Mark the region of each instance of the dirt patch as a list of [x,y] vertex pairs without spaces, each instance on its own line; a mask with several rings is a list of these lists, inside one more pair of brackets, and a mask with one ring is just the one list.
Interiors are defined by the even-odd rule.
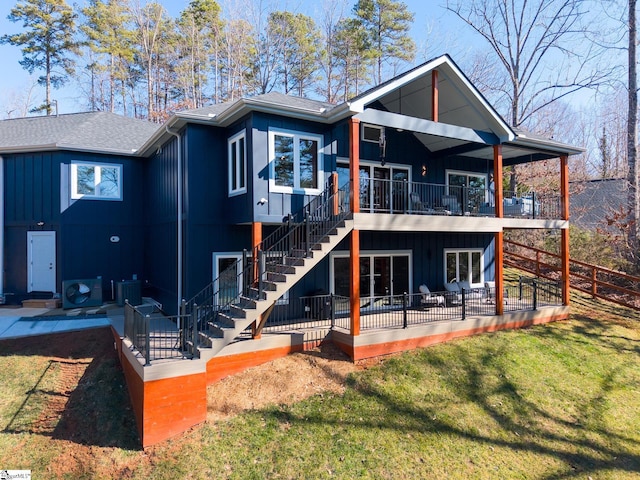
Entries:
[[344,393],[346,377],[351,373],[366,367],[369,363],[354,363],[333,344],[326,344],[309,351],[293,354],[250,369],[222,380],[208,387],[207,391],[208,407],[207,421],[215,421],[225,419],[235,415],[245,410],[258,409],[270,405],[292,404],[313,395],[325,392]]

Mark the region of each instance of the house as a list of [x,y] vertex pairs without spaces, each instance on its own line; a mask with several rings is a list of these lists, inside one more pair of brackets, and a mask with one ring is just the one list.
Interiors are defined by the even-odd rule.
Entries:
[[[156,443],[206,418],[206,386],[229,374],[330,338],[355,360],[395,352],[471,334],[568,318],[568,157],[581,149],[512,129],[445,54],[343,103],[336,105],[274,93],[177,113],[158,129],[133,120],[98,113],[0,122],[4,200],[4,292],[56,291],[62,281],[99,277],[100,288],[108,293],[111,282],[137,278],[144,292],[162,305],[164,313],[154,328],[173,341],[154,352],[142,312],[126,306],[125,334],[115,335],[144,445]],[[505,229],[551,229],[561,231],[563,275],[558,291],[544,290],[551,300],[541,305],[542,292],[515,296],[504,282],[502,252]],[[500,182],[490,183],[490,176],[501,179],[503,167],[559,157],[560,191],[551,196],[518,197],[502,191]],[[56,233],[48,257],[34,251],[43,245],[27,242],[43,232]],[[21,131],[35,125],[23,143],[4,139],[4,131]],[[55,271],[55,285],[39,283],[47,272],[47,260]],[[38,268],[28,266],[42,255]]]
[[79,114],[15,119],[0,121],[0,155],[2,182],[3,215],[0,219],[0,243],[2,247],[0,289],[1,298],[7,302],[18,303],[39,293],[60,293],[63,279],[103,278],[105,292],[109,292],[110,282],[144,274],[144,159],[136,154],[137,150],[158,128],[150,123],[103,112]]

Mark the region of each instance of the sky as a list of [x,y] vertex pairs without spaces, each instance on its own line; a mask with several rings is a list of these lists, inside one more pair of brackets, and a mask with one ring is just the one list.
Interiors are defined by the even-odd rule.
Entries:
[[[409,10],[415,14],[411,35],[419,48],[414,64],[420,64],[426,60],[445,53],[454,54],[451,50],[453,45],[461,45],[458,40],[443,32],[460,32],[461,23],[445,12],[439,0],[403,0]],[[0,45],[0,63],[2,70],[0,77],[0,118],[21,116],[9,111],[11,105],[17,103],[12,99],[26,97],[29,93],[34,100],[33,105],[44,100],[44,88],[36,84],[37,72],[31,75],[18,63],[22,56],[19,47],[10,45]],[[84,110],[83,105],[76,99],[83,96],[78,91],[78,84],[72,80],[62,89],[52,91],[52,98],[58,100],[58,113],[69,113]],[[0,35],[18,33],[23,24],[10,22],[7,18],[11,10],[16,4],[18,0],[0,0]],[[290,1],[286,3],[282,1],[277,3],[278,8],[301,12],[314,17],[320,4],[317,0],[298,0],[295,4]],[[156,0],[164,6],[172,17],[176,18],[188,4],[190,0]],[[439,38],[442,46],[446,45],[447,50],[431,43],[427,46],[427,38]],[[356,0],[345,0],[345,13],[349,13]],[[224,7],[234,0],[219,0],[219,4]],[[75,3],[83,5],[86,0],[79,0]]]

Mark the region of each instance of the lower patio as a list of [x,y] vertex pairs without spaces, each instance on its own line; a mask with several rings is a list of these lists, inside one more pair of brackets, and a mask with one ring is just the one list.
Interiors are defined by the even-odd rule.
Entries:
[[276,315],[274,310],[259,334],[249,329],[216,355],[207,355],[207,347],[200,348],[194,356],[185,346],[195,339],[187,318],[179,316],[167,317],[156,311],[126,306],[123,332],[114,331],[116,345],[126,378],[143,446],[153,445],[206,420],[207,410],[206,387],[226,377],[290,354],[311,349],[322,343],[332,342],[354,361],[413,349],[485,332],[524,327],[568,318],[569,307],[561,304],[561,291],[556,282],[521,281],[507,285],[504,295],[503,315],[496,315],[495,294],[489,287],[453,295],[449,292],[435,292],[436,303],[426,299],[423,293],[370,299],[361,303],[360,333],[352,336],[347,299],[333,295],[322,295],[292,299]]

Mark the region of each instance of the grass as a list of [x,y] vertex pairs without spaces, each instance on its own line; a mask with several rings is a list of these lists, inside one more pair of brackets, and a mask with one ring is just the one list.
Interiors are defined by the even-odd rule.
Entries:
[[[100,407],[93,420],[102,427],[78,440],[72,437],[70,428],[65,436],[29,431],[28,426],[41,417],[44,402],[28,399],[29,410],[20,407],[32,390],[48,391],[44,381],[56,384],[57,373],[49,365],[50,357],[0,351],[0,378],[3,388],[0,404],[0,468],[31,468],[65,478],[230,478],[237,479],[290,478],[353,478],[602,479],[639,478],[640,470],[640,326],[636,312],[574,294],[570,320],[522,330],[486,334],[390,357],[379,365],[351,376],[344,395],[322,394],[295,404],[248,412],[224,422],[208,424],[144,452],[137,450],[131,434],[132,413],[117,406],[123,402],[121,372],[109,362],[92,368],[98,356],[91,357],[80,386],[89,381],[91,395],[74,403],[75,409],[92,402]],[[78,452],[84,448],[87,455],[70,456],[69,450]]]

